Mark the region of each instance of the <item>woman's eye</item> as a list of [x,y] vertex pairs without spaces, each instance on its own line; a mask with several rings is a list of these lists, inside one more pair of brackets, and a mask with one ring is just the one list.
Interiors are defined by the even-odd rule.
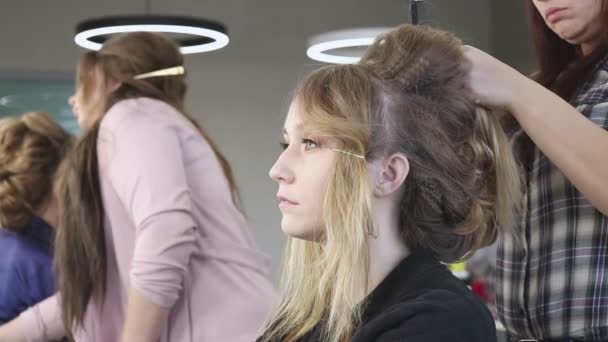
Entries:
[[316,141],[309,139],[302,139],[302,144],[304,144],[305,150],[311,150],[311,149],[319,147],[319,143],[316,142]]

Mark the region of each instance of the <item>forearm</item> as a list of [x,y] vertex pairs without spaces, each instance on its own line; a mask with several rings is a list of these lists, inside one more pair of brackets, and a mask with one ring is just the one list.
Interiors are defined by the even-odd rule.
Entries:
[[0,327],[0,341],[7,342],[27,342],[26,337],[22,329],[23,329],[18,319],[15,319],[1,326]]
[[122,342],[145,342],[158,341],[159,339],[162,327],[164,327],[169,315],[170,308],[162,307],[147,300],[138,290],[131,288],[129,292],[127,314],[122,336]]
[[575,186],[596,208],[605,214],[608,214],[608,133],[580,113],[568,103],[540,85],[530,81],[526,83],[526,88],[517,93],[518,99],[512,105],[510,110],[528,135],[539,149],[554,163]]
[[62,321],[58,299],[58,293],[29,308],[13,320],[0,327],[0,341],[6,341],[10,342],[17,341],[27,341],[38,342],[56,340],[68,335]]

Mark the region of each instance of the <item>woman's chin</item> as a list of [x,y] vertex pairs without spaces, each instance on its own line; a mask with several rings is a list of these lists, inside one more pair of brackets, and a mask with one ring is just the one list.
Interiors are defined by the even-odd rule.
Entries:
[[290,237],[310,241],[318,241],[320,237],[320,230],[308,225],[298,224],[292,222],[284,217],[281,224],[281,228],[284,234]]

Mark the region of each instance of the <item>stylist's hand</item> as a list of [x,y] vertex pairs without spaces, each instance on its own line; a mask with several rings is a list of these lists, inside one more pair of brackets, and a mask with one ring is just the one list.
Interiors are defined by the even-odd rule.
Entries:
[[478,49],[471,46],[463,46],[463,52],[468,62],[466,66],[469,74],[469,84],[476,100],[479,104],[490,108],[511,111],[515,103],[532,81],[511,67],[488,54]]

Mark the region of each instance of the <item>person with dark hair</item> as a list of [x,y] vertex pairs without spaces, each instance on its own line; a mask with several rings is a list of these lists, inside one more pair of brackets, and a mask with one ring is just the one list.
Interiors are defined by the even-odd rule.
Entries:
[[471,47],[464,48],[470,67],[470,84],[477,100],[482,106],[510,113],[503,117],[513,128],[516,150],[525,178],[525,195],[518,237],[505,236],[499,239],[497,258],[497,312],[512,340],[573,341],[608,341],[608,201],[608,62],[608,0],[526,0],[539,68],[531,79],[481,51]]

